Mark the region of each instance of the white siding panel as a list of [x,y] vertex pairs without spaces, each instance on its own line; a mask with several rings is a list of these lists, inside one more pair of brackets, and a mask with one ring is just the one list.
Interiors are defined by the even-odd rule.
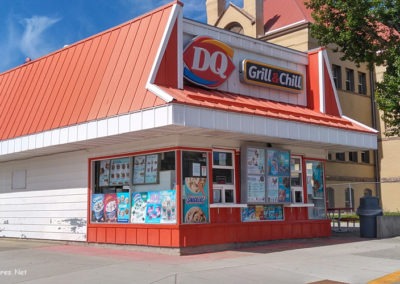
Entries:
[[118,123],[119,125],[118,117],[112,117],[107,120],[108,124],[108,131],[107,135],[110,136],[118,134],[118,130],[119,128]]
[[0,237],[31,238],[62,240],[86,241],[87,223],[87,188],[70,188],[72,189],[51,190],[28,192],[21,192],[0,194]]
[[87,139],[92,139],[97,137],[97,121],[92,121],[94,122],[89,122],[87,125]]
[[82,124],[78,125],[78,135],[77,139],[80,141],[86,140],[87,138],[87,124]]
[[118,116],[118,133],[123,134],[121,133],[126,133],[130,131],[130,116],[128,115]]
[[21,151],[25,151],[29,149],[29,138],[26,136],[25,136],[20,139],[22,139],[21,150]]
[[50,146],[52,143],[52,132],[48,131],[46,131],[45,133],[44,131],[43,142],[44,147]]
[[202,119],[200,120],[201,126],[202,127],[204,128],[215,129],[216,115],[214,114],[216,113],[211,110],[204,110],[202,115]]
[[137,131],[142,129],[142,116],[141,112],[137,112],[139,113],[134,113],[130,115],[130,123],[131,131]]

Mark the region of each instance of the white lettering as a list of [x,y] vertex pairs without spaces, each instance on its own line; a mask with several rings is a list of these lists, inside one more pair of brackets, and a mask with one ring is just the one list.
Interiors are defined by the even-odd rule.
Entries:
[[[210,67],[213,73],[218,75],[223,79],[227,78],[226,77],[225,73],[228,67],[228,60],[225,54],[219,51],[215,52],[211,55]],[[217,68],[217,61],[219,56],[221,61],[219,68],[218,66]]]
[[217,51],[211,54],[206,49],[199,47],[194,47],[194,54],[193,59],[192,70],[205,71],[208,69],[213,73],[220,76],[223,80],[227,77],[225,73],[228,67],[228,60],[227,56],[223,53],[219,51]]
[[[204,71],[208,69],[210,64],[210,56],[209,52],[205,49],[200,47],[194,47],[194,54],[192,68],[194,70]],[[203,63],[202,66],[200,66],[201,59],[203,59]]]

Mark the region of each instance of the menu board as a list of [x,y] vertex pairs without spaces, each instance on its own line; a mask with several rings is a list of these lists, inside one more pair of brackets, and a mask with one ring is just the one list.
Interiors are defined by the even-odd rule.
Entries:
[[244,222],[267,221],[273,221],[282,220],[284,219],[283,212],[283,206],[281,205],[251,205],[246,208],[242,208],[241,217],[242,215],[242,221]]
[[208,186],[206,178],[194,177],[186,177],[185,179],[184,192],[185,190],[184,211],[184,223],[207,223],[209,219],[208,216]]
[[146,156],[146,166],[145,183],[157,183],[158,173],[158,155],[156,154],[154,155],[150,155]]
[[131,223],[161,224],[176,224],[176,190],[164,190],[162,191],[156,191],[133,193],[132,198]]
[[99,180],[99,186],[109,186],[110,178],[110,160],[103,160],[101,161],[100,161]]
[[118,209],[117,222],[125,223],[129,223],[130,211],[129,192],[118,192],[117,195]]
[[265,202],[265,150],[261,148],[248,148],[247,151],[247,202]]
[[115,159],[111,160],[110,181],[110,185],[129,185],[130,177],[130,158],[122,158],[118,159]]
[[135,158],[134,156],[133,171],[133,184],[144,184],[145,182],[146,161],[146,157],[144,156],[136,156]]
[[153,184],[158,183],[159,171],[159,154],[153,154],[155,155],[139,156],[134,157],[133,168],[133,184]]

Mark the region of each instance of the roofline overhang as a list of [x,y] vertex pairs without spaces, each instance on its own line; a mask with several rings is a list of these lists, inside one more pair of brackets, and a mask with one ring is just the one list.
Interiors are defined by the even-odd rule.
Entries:
[[[136,135],[141,136],[136,139],[146,139],[146,131],[154,133],[163,129],[174,128],[183,133],[175,132],[174,134],[184,135],[186,130],[198,129],[203,131],[223,134],[228,132],[230,137],[237,136],[241,140],[246,141],[246,137],[255,137],[261,141],[279,141],[287,145],[309,145],[313,147],[325,148],[332,151],[339,149],[356,150],[377,149],[377,134],[373,132],[360,132],[325,126],[320,125],[233,112],[174,103],[170,103],[162,106],[117,116],[29,135],[6,140],[0,141],[0,161],[6,161],[87,149],[108,145],[115,145],[117,141],[132,140]],[[200,137],[202,132],[198,131]]]

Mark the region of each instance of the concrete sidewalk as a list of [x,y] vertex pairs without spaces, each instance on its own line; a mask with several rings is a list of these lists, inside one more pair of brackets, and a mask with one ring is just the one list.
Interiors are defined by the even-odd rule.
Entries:
[[135,251],[132,247],[120,246],[105,246],[60,242],[11,239],[0,239],[0,283],[145,283],[312,283],[365,283],[381,277],[385,277],[374,283],[400,283],[400,237],[385,239],[363,239],[351,232],[346,233],[336,233],[330,238],[299,240],[272,241],[259,246],[252,246],[241,249],[187,256],[181,256]]

